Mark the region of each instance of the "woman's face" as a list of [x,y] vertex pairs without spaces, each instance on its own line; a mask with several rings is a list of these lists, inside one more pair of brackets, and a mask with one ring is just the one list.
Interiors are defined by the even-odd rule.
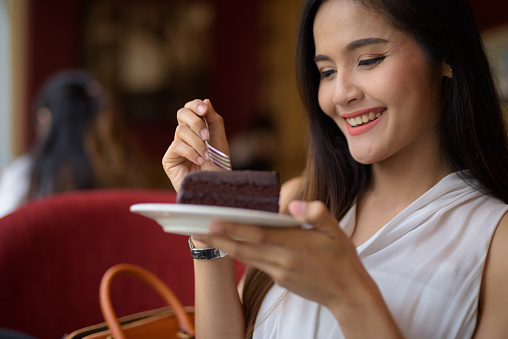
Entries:
[[370,164],[383,161],[397,154],[411,155],[421,151],[421,146],[439,142],[437,130],[441,114],[440,89],[445,65],[435,72],[414,38],[403,32],[394,28],[379,14],[367,11],[364,7],[351,0],[331,0],[323,3],[317,12],[313,29],[316,52],[315,61],[321,76],[318,94],[319,105],[324,112],[335,121],[347,139],[350,151],[354,159],[361,163]]

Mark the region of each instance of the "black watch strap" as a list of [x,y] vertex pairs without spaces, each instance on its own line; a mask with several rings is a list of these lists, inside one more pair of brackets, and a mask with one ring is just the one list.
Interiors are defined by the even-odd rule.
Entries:
[[190,237],[189,238],[188,242],[190,247],[191,257],[194,259],[203,259],[207,260],[211,259],[222,258],[224,257],[228,254],[216,248],[194,248],[194,246]]

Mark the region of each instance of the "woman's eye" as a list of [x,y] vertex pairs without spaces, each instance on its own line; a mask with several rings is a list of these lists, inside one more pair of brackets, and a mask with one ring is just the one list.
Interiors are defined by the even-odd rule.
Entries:
[[333,75],[334,73],[335,75],[335,70],[333,70],[329,69],[331,70],[325,70],[320,72],[321,76],[320,78],[323,79],[327,78]]
[[361,67],[365,67],[372,66],[376,65],[383,61],[385,58],[383,55],[382,57],[378,57],[367,59],[362,60],[359,62],[359,66]]

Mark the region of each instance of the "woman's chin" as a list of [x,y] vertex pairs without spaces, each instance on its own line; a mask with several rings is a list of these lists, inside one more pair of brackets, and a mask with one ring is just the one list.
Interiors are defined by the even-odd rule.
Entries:
[[359,163],[366,165],[369,165],[374,163],[380,160],[379,158],[370,148],[366,150],[367,149],[358,150],[360,149],[351,149],[350,147],[350,152],[354,160]]

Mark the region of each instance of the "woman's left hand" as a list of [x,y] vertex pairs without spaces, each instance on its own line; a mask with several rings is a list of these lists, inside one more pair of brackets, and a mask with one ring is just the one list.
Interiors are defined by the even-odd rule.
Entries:
[[360,301],[365,287],[369,287],[372,280],[363,266],[357,254],[355,246],[338,225],[338,221],[331,215],[323,203],[317,202],[292,201],[289,206],[290,213],[297,218],[313,225],[315,229],[285,228],[272,228],[249,225],[218,222],[210,226],[211,234],[198,237],[209,246],[220,248],[236,259],[261,270],[271,276],[275,283],[305,298],[319,303],[331,309],[344,303]]

